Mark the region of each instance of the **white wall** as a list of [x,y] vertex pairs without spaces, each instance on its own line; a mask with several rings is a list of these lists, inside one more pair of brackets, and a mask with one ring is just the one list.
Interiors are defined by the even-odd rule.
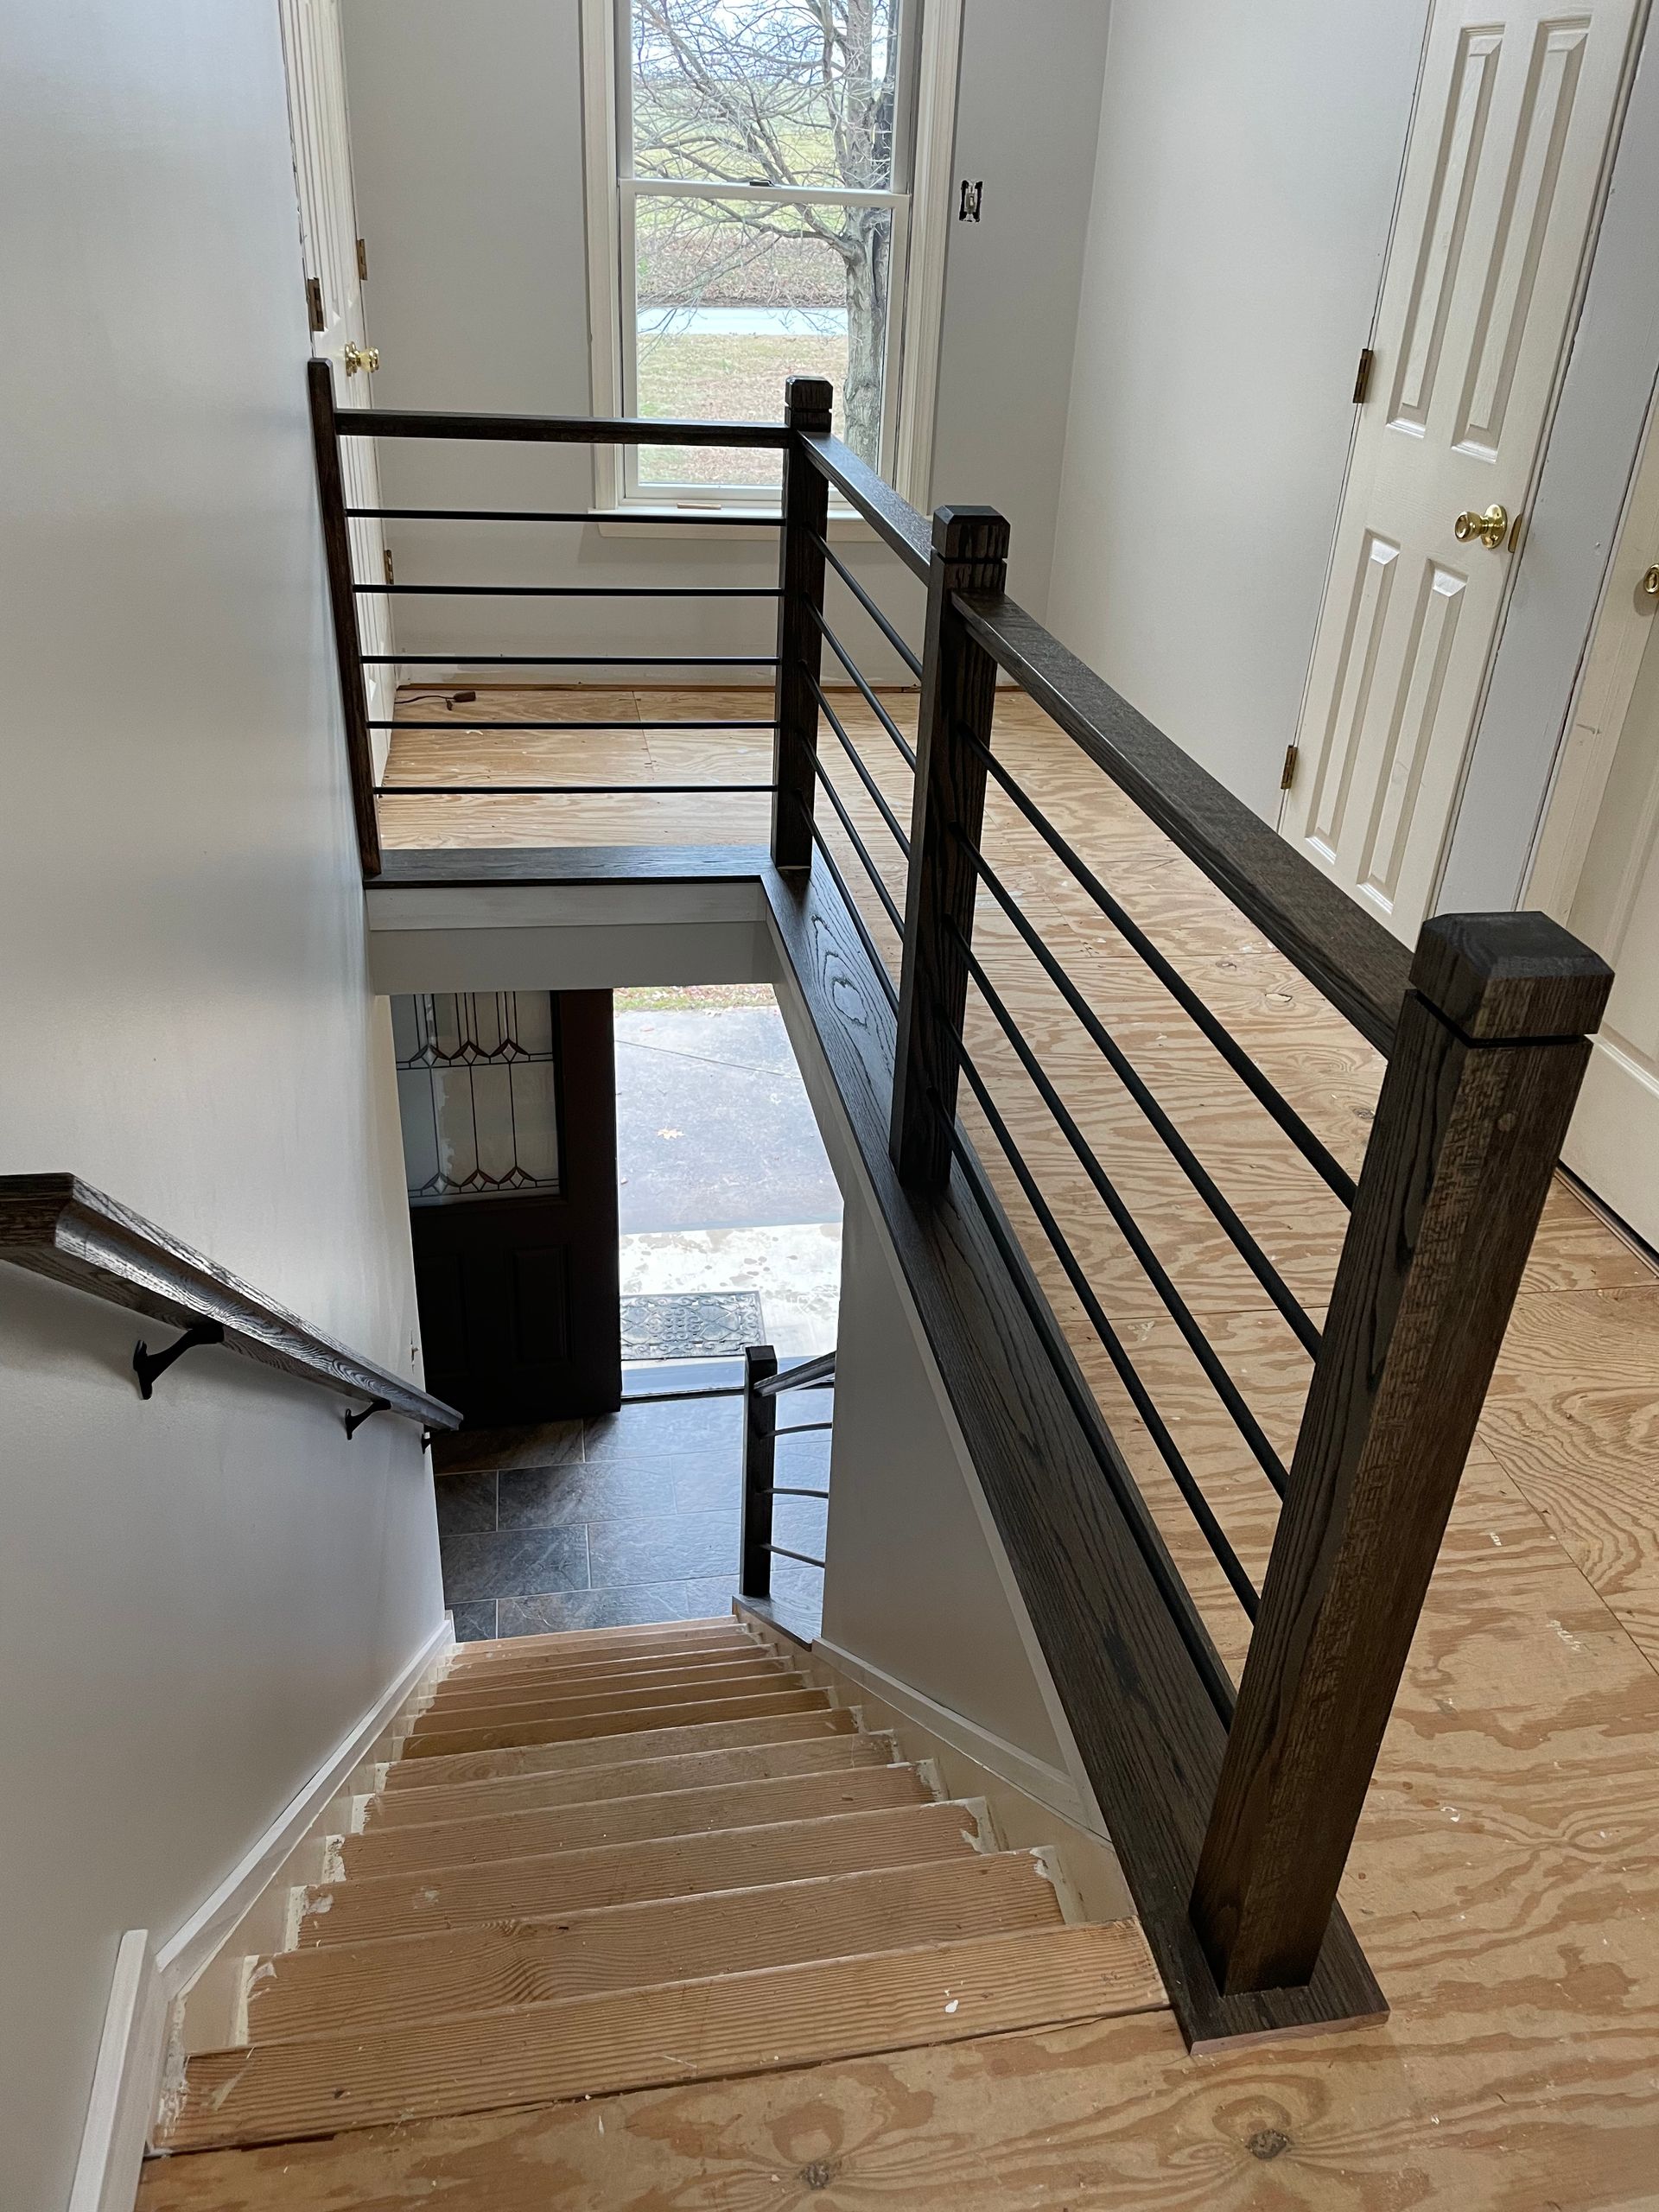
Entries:
[[[8,773],[0,843],[0,1173],[73,1169],[372,1358],[409,1371],[415,1314],[387,1033],[373,1015],[325,613],[302,381],[307,340],[276,10],[270,0],[175,0],[165,10],[104,0],[5,0],[0,105],[0,283],[11,338],[0,359],[8,456],[0,621]],[[0,1267],[0,1947],[9,1999],[0,2013],[0,2203],[43,2212],[66,2202],[118,1936],[139,1925],[165,1939],[191,1913],[430,1633],[442,1615],[430,1486],[413,1428],[383,1418],[346,1445],[338,1400],[214,1351],[192,1354],[141,1403],[130,1368],[135,1316]]]
[[1350,442],[1354,367],[1370,332],[1426,20],[1426,0],[1376,0],[1365,8],[1304,0],[1114,0],[1066,444],[1049,620],[1065,639],[1182,746],[1266,816],[1276,812],[1281,755],[1294,735]]
[[[592,412],[583,192],[578,0],[342,0],[359,221],[369,248],[369,331],[384,354],[374,396],[380,405],[529,412]],[[1001,505],[1014,524],[1013,587],[1040,610],[1047,584],[1104,43],[1105,10],[1094,0],[1027,0],[1016,22],[998,0],[966,0],[959,171],[988,181],[982,226],[950,226],[934,485],[937,499]],[[588,528],[394,524],[390,534],[399,581],[775,582],[775,545],[695,536],[622,540]],[[531,649],[680,652],[771,652],[774,616],[767,602],[575,602],[563,609],[509,601],[486,612],[448,601],[398,601],[398,643],[408,651]],[[593,480],[587,449],[387,446],[381,462],[387,504],[587,505]],[[854,555],[860,573],[914,639],[920,638],[920,594],[893,555],[872,542]],[[836,625],[870,674],[899,679],[903,670],[831,580]]]

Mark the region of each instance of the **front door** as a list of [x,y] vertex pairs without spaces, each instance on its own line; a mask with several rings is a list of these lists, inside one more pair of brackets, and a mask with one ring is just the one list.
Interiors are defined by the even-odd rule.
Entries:
[[621,1393],[613,1042],[609,992],[425,995],[393,999],[401,1114],[427,1387],[480,1427],[525,1425],[615,1409]]
[[[338,0],[279,0],[299,215],[302,266],[313,357],[332,362],[336,406],[354,409],[372,404],[371,371],[356,364],[369,356],[364,295],[366,250],[359,234],[352,173],[346,89]],[[374,442],[349,437],[340,443],[346,505],[372,508],[381,504]],[[386,576],[386,550],[379,521],[361,518],[350,523],[355,574],[364,582]],[[365,655],[386,655],[392,651],[389,600],[365,594],[359,601],[359,621]],[[366,671],[371,717],[389,720],[395,690],[395,671],[372,667]],[[375,732],[376,772],[385,759],[384,732]]]
[[1659,1248],[1659,414],[1656,413],[1610,575],[1528,894],[1602,954],[1617,970],[1613,994],[1592,1054],[1564,1154],[1567,1165],[1649,1243]]
[[[1584,0],[1570,10],[1535,0],[1435,0],[1379,305],[1372,362],[1346,483],[1281,829],[1304,854],[1408,942],[1432,910],[1446,838],[1517,550],[1514,528],[1533,486],[1620,109],[1639,0]],[[1459,538],[1457,520],[1503,508],[1505,527]]]

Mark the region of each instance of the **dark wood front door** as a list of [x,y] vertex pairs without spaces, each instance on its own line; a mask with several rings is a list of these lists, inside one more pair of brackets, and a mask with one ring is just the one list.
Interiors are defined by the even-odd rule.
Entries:
[[[615,1409],[621,1397],[613,1038],[609,992],[553,993],[550,1068],[556,1107],[556,1190],[543,1160],[540,1176],[503,1195],[471,1194],[411,1204],[411,1223],[427,1388],[461,1410],[471,1427],[522,1425]],[[485,1055],[495,1077],[505,1055]],[[537,1075],[546,1082],[545,1054]]]

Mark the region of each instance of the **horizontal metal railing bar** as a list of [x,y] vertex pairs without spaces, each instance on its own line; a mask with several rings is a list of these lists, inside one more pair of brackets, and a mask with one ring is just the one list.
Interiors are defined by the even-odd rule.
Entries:
[[1159,948],[1122,906],[992,752],[968,732],[962,738],[976,750],[997,783],[1133,950],[1192,1019],[1214,1048],[1344,1205],[1352,1208],[1357,1185]]
[[807,678],[830,728],[906,859],[911,853],[910,841],[868,766],[849,737],[817,677],[808,670]]
[[662,797],[696,794],[773,796],[778,787],[773,784],[671,784],[637,782],[620,784],[381,784],[374,786],[377,797],[480,795],[516,796],[527,795]]
[[832,1429],[834,1424],[830,1421],[794,1424],[776,1428],[774,1433],[779,1437],[800,1433],[827,1432]]
[[837,488],[917,575],[926,578],[931,566],[932,524],[842,441],[830,434],[804,434],[801,447],[825,478]]
[[826,1562],[822,1559],[798,1552],[785,1547],[769,1543],[760,1548],[772,1556],[788,1558],[821,1570],[825,1568]]
[[772,1485],[757,1491],[754,1495],[774,1497],[796,1497],[827,1500],[830,1494],[827,1491]]
[[957,594],[954,603],[972,635],[1037,703],[1376,1047],[1389,1052],[1408,977],[1411,950],[1134,708],[1015,602],[1003,595]]
[[719,599],[775,600],[782,596],[779,587],[706,587],[620,585],[491,585],[482,584],[380,583],[356,582],[353,591],[365,595],[488,596],[594,599],[630,598],[701,600]]
[[1275,1491],[1282,1497],[1288,1475],[1282,1462],[1175,1284],[1040,1063],[961,931],[955,933],[969,970],[988,1007],[1014,1048],[1027,1075],[1064,1135],[1130,1248]]
[[912,771],[916,768],[916,753],[819,610],[808,602],[806,609],[823,637]]
[[751,515],[710,510],[659,511],[643,509],[635,516],[625,511],[592,509],[547,511],[360,506],[343,510],[348,518],[406,520],[448,519],[478,522],[528,522],[596,524],[637,520],[654,524],[745,527],[756,524],[781,528],[783,518],[779,513],[760,509]]
[[728,719],[704,721],[680,718],[669,720],[470,721],[463,715],[435,719],[370,718],[365,726],[372,729],[416,730],[448,730],[461,734],[475,735],[500,731],[556,732],[641,732],[776,730],[776,718]]
[[823,535],[815,531],[810,534],[827,561],[918,681],[924,677],[924,666],[880,607],[839,557]]
[[336,435],[342,437],[394,437],[597,444],[664,445],[784,448],[793,435],[786,425],[709,422],[672,422],[621,417],[545,416],[376,409],[340,410],[335,416]]
[[810,822],[811,836],[869,960],[879,985],[896,1016],[899,995],[883,957],[879,950],[841,869],[816,819]]
[[791,1390],[830,1387],[835,1379],[836,1354],[832,1351],[766,1378],[756,1384],[754,1395],[759,1397],[771,1398]]
[[416,665],[598,666],[659,666],[672,667],[742,666],[776,667],[776,656],[752,655],[659,654],[556,655],[501,652],[482,653],[469,652],[463,653],[407,653],[384,655],[359,655],[362,665]]
[[821,758],[815,753],[812,758],[813,772],[824,791],[890,922],[902,940],[904,934],[904,916],[890,892]]
[[1073,1014],[1117,1075],[1135,1103],[1310,1356],[1317,1357],[1320,1345],[1319,1332],[1142,1077],[981,854],[975,855],[976,869]]
[[1106,1314],[1082,1264],[1061,1228],[966,1048],[959,1044],[956,1056],[1039,1225],[1188,1509],[1247,1616],[1254,1622],[1261,1606],[1258,1594],[1116,1329]]
[[1115,1446],[1095,1401],[969,1139],[935,1096],[935,1108],[947,1122],[950,1147],[987,1229],[1133,1541],[1211,1703],[1224,1726],[1230,1723],[1237,1701],[1235,1688],[1129,1470]]

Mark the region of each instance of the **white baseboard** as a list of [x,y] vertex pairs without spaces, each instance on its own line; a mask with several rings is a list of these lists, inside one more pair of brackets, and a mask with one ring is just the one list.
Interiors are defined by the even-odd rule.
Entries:
[[428,1680],[454,1644],[453,1622],[448,1616],[198,1909],[157,1948],[147,1929],[127,1930],[119,1946],[67,2212],[131,2212],[149,2133],[156,2112],[168,2050],[169,2017],[180,1999],[205,1974],[283,1872],[324,1815],[416,1701],[424,1702]]

